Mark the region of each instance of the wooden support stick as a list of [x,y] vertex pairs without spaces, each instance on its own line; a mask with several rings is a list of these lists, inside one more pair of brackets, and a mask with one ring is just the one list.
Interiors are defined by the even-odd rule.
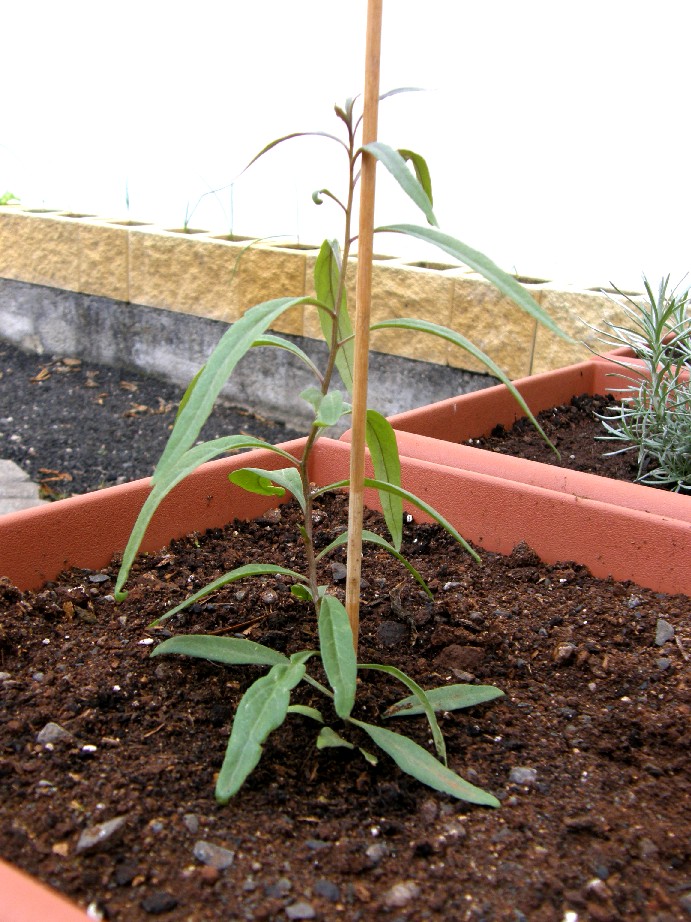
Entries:
[[[370,316],[376,159],[364,152],[362,156],[356,294],[355,343],[353,389],[352,432],[350,464],[350,487],[347,555],[346,606],[356,651],[358,647],[360,587],[361,579],[363,509],[363,483],[365,471],[366,417],[368,381],[369,335]],[[382,11],[382,0],[369,0],[368,4],[362,144],[369,144],[377,139]]]

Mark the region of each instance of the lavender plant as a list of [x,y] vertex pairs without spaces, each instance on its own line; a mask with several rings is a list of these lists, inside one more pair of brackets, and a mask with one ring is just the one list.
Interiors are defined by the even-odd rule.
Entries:
[[669,290],[669,275],[661,280],[657,294],[653,292],[648,280],[644,279],[647,301],[636,300],[619,292],[625,300],[623,308],[631,323],[628,327],[608,323],[605,330],[598,330],[607,346],[627,346],[636,358],[644,362],[644,374],[623,359],[618,362],[627,371],[628,385],[619,389],[620,403],[601,418],[606,434],[599,438],[622,443],[622,447],[608,454],[636,451],[637,455],[637,480],[648,485],[669,487],[675,491],[691,491],[691,385],[688,380],[691,369],[691,314],[688,309],[690,297],[688,290],[677,294],[677,288]]
[[[359,662],[345,606],[318,578],[318,561],[347,542],[345,532],[320,551],[316,549],[313,503],[320,494],[349,487],[347,479],[321,487],[309,482],[309,458],[324,431],[350,413],[349,397],[353,384],[353,334],[346,296],[346,275],[354,238],[352,226],[355,195],[364,148],[384,166],[423,213],[429,226],[391,225],[380,230],[406,234],[431,243],[482,274],[536,319],[558,333],[557,327],[519,283],[478,252],[440,230],[434,217],[430,176],[425,159],[408,150],[399,151],[378,142],[360,148],[358,141],[361,120],[355,99],[350,99],[334,109],[343,134],[308,132],[343,150],[346,176],[343,195],[322,187],[312,196],[317,205],[329,200],[340,210],[343,221],[343,244],[331,239],[323,243],[314,268],[315,297],[285,297],[254,305],[228,329],[184,396],[175,424],[152,478],[152,490],[141,511],[125,551],[115,590],[118,600],[151,516],[165,496],[200,464],[226,452],[244,448],[263,448],[277,454],[285,464],[279,471],[247,467],[229,474],[231,481],[248,491],[278,497],[290,493],[301,509],[301,535],[307,560],[305,573],[265,563],[249,563],[225,574],[153,622],[159,625],[222,586],[254,576],[280,573],[293,581],[291,592],[310,607],[318,623],[319,649],[299,652],[289,657],[245,638],[194,635],[173,636],[157,646],[152,655],[183,654],[224,664],[268,666],[268,673],[252,684],[239,703],[216,788],[216,799],[225,804],[240,788],[261,757],[263,742],[291,714],[300,713],[319,724],[318,747],[354,745],[328,724],[325,712],[291,702],[291,692],[303,681],[323,694],[334,715],[347,727],[357,727],[406,772],[433,788],[472,803],[499,806],[495,796],[468,783],[448,767],[444,742],[436,716],[438,711],[450,711],[488,701],[503,694],[497,687],[456,684],[425,691],[394,666]],[[315,383],[300,394],[314,412],[301,457],[256,438],[234,434],[197,445],[197,440],[219,392],[241,358],[256,347],[284,348],[310,369]],[[362,537],[394,555],[429,595],[433,595],[418,572],[401,554],[403,501],[425,512],[478,559],[451,522],[401,486],[401,470],[394,430],[382,414],[367,410],[367,440],[375,475],[364,484],[378,491],[389,538],[365,530]],[[387,710],[387,717],[424,715],[429,723],[436,756],[401,734],[354,717],[357,672],[367,670],[384,672],[400,681],[409,694]],[[329,354],[321,369],[293,342],[266,332],[281,314],[297,304],[317,310]],[[372,329],[395,328],[426,332],[445,339],[482,361],[489,371],[508,385],[525,413],[538,425],[524,401],[495,363],[465,337],[445,327],[411,318],[374,323]],[[315,679],[308,670],[310,660],[320,657],[329,686]],[[252,162],[282,143],[305,135],[297,132],[269,143]],[[346,391],[333,386],[337,369]],[[376,758],[368,751],[363,754],[372,762]]]

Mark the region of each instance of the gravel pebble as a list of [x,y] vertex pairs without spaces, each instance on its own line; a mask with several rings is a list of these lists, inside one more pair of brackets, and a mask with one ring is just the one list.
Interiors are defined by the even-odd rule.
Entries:
[[154,915],[168,912],[175,908],[178,904],[177,899],[171,894],[164,891],[154,891],[142,900],[140,904],[142,909],[146,912]]
[[54,722],[48,722],[37,735],[36,739],[41,745],[52,744],[61,741],[66,741],[73,738],[72,734],[63,728],[58,724]]
[[232,865],[235,857],[235,853],[225,848],[203,840],[200,840],[195,843],[193,850],[194,857],[199,861],[204,864],[220,870],[224,870]]
[[103,847],[113,845],[117,839],[117,835],[122,831],[126,822],[126,816],[121,816],[97,825],[89,827],[82,831],[76,846],[76,852],[94,851]]
[[303,920],[314,919],[316,916],[316,912],[313,906],[306,901],[299,901],[289,906],[285,909],[285,913],[288,919],[295,920]]
[[675,634],[675,628],[667,621],[665,619],[659,618],[656,625],[656,632],[655,641],[656,645],[661,646],[674,638]]
[[390,909],[397,908],[403,908],[420,895],[420,888],[415,881],[408,880],[396,883],[390,889],[386,891],[383,897],[383,901],[385,906]]

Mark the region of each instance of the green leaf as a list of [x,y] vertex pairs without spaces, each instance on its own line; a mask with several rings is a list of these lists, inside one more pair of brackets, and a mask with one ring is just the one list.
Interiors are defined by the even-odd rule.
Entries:
[[322,378],[321,372],[307,354],[295,344],[281,337],[270,334],[266,334],[253,341],[252,348],[267,347],[275,347],[286,351],[292,354],[298,358],[306,365],[320,382]]
[[413,693],[412,698],[417,704],[420,709],[420,713],[424,713],[427,717],[438,756],[447,765],[447,759],[445,742],[433,708],[426,693],[415,681],[400,670],[392,666],[377,664],[359,664],[358,668],[383,672],[392,676],[397,679]]
[[[413,577],[432,600],[434,598],[433,594],[416,568],[386,540],[375,533],[363,529],[362,536],[362,540],[379,546],[383,548],[405,566]],[[334,549],[347,543],[348,535],[347,531],[340,535],[318,554],[316,558],[318,560],[329,553]]]
[[406,162],[399,152],[381,142],[376,141],[364,146],[363,149],[375,157],[378,161],[382,163],[410,198],[422,211],[430,225],[437,227],[438,223],[434,214],[431,201],[423,186],[407,167]]
[[200,590],[152,622],[149,627],[158,626],[168,619],[196,602],[228,584],[245,578],[271,574],[283,574],[304,581],[305,577],[296,571],[272,564],[248,564],[230,571],[208,584]]
[[397,319],[378,322],[371,326],[372,330],[392,328],[405,329],[427,333],[445,339],[465,350],[486,366],[488,370],[508,388],[512,395],[545,442],[559,457],[559,453],[555,446],[548,437],[533,414],[522,396],[502,369],[488,356],[462,335],[445,327],[426,321],[407,318],[397,318]]
[[[314,283],[318,301],[327,306],[338,319],[337,334],[337,342],[341,343],[336,356],[336,365],[348,393],[352,394],[353,383],[354,349],[353,330],[347,308],[346,287],[343,281],[340,303],[337,305],[342,270],[340,252],[338,241],[323,241],[314,269]],[[331,346],[334,319],[326,310],[319,310],[319,320],[327,345]]]
[[412,225],[391,225],[377,228],[376,232],[400,233],[422,240],[437,247],[449,255],[470,267],[490,281],[504,294],[515,302],[518,306],[553,332],[570,342],[575,341],[561,329],[530,295],[526,289],[512,276],[503,271],[488,257],[438,229]]
[[244,638],[224,637],[209,635],[179,635],[165,640],[152,651],[151,656],[167,654],[180,654],[229,665],[286,665],[290,662],[284,655],[270,648]]
[[355,719],[351,717],[350,721],[365,731],[378,746],[386,752],[403,771],[435,790],[474,804],[496,807],[500,807],[500,802],[491,794],[480,789],[466,781],[409,738],[385,729]]
[[[407,501],[421,510],[445,529],[473,558],[477,563],[481,563],[480,557],[477,553],[463,538],[455,527],[438,512],[414,494],[404,489],[385,482],[369,478],[365,478],[363,482],[364,487],[393,493],[400,496],[403,500]],[[349,479],[345,479],[314,489],[312,494],[314,497],[341,489],[350,485]]]
[[236,713],[223,764],[217,780],[215,796],[219,804],[226,804],[239,789],[260,760],[265,740],[271,732],[282,724],[286,717],[290,701],[290,692],[301,680],[305,673],[305,664],[274,665],[269,673],[259,679],[250,687],[241,700]]
[[321,729],[317,739],[317,749],[321,750],[327,748],[335,748],[339,747],[346,748],[351,750],[356,749],[354,745],[346,740],[330,727],[326,726]]
[[[452,711],[470,707],[493,700],[504,695],[501,690],[493,686],[487,686],[463,684],[455,684],[425,691],[427,699],[435,711]],[[425,713],[417,697],[413,695],[401,700],[387,709],[383,717],[414,716]]]
[[412,163],[417,180],[423,188],[429,200],[431,205],[433,205],[433,198],[431,180],[429,169],[425,160],[422,156],[408,149],[399,149],[398,152],[403,159]]
[[324,722],[322,714],[318,709],[308,706],[296,704],[297,705],[290,705],[287,710],[287,713],[292,714],[297,714],[311,719],[323,724]]
[[235,471],[228,475],[229,480],[247,491],[261,495],[270,495],[283,496],[286,489],[293,495],[300,505],[302,510],[305,511],[305,499],[299,472],[294,468],[288,468],[274,471],[256,468],[244,468]]
[[308,586],[301,584],[295,584],[290,587],[291,594],[302,601],[309,602],[313,601],[312,593]]
[[226,331],[204,366],[195,385],[189,393],[188,400],[177,419],[162,455],[154,471],[153,483],[167,480],[169,466],[194,444],[213,407],[218,395],[239,361],[249,350],[257,338],[285,311],[299,304],[312,303],[312,299],[304,297],[291,298],[287,297],[272,300],[253,306]]
[[178,407],[176,414],[176,420],[188,402],[193,391],[205,367],[203,364],[188,385]]
[[315,424],[321,428],[326,428],[337,424],[342,417],[351,411],[351,406],[344,401],[343,396],[339,391],[332,391],[324,395],[317,387],[310,387],[301,392],[300,397],[310,404],[315,409]]
[[[401,485],[401,467],[395,431],[386,418],[369,408],[366,415],[366,439],[374,469],[375,478],[397,486]],[[395,551],[400,551],[402,540],[403,504],[401,498],[388,492],[380,492],[379,496],[382,509]]]
[[271,451],[297,465],[296,459],[278,446],[273,446],[257,438],[239,435],[220,438],[194,446],[168,467],[165,478],[155,483],[138,516],[127,543],[114,590],[114,596],[118,602],[127,596],[121,590],[126,580],[133,561],[155,511],[168,493],[180,482],[202,464],[226,452],[246,448],[261,448]]
[[355,699],[357,672],[357,665],[352,633],[345,607],[337,598],[325,594],[320,603],[318,626],[320,642],[320,651],[325,671],[330,684],[334,691],[334,704],[336,712],[342,719],[347,718],[351,712]]

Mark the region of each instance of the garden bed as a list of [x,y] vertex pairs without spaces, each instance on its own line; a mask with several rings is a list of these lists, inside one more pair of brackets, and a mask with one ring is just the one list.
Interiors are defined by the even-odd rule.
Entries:
[[[427,686],[446,680],[497,684],[507,696],[486,706],[442,717],[451,767],[501,799],[500,810],[469,807],[432,792],[400,773],[385,756],[372,768],[355,752],[315,749],[316,725],[296,715],[270,737],[260,767],[227,808],[214,803],[213,786],[239,695],[259,673],[173,657],[152,661],[147,653],[168,630],[146,631],[151,619],[220,572],[254,559],[301,568],[292,507],[282,507],[259,520],[175,542],[137,567],[128,600],[115,607],[111,594],[116,570],[74,571],[34,595],[3,586],[0,608],[5,733],[0,764],[4,793],[0,813],[2,856],[112,920],[215,920],[372,918],[553,921],[572,911],[582,920],[644,919],[656,922],[686,919],[691,902],[689,744],[689,600],[592,578],[578,565],[543,566],[525,546],[506,558],[483,552],[480,568],[434,526],[408,524],[403,551],[430,581],[436,600],[429,604],[397,563],[370,550],[366,553],[360,660],[393,662]],[[164,626],[173,631],[237,633],[289,652],[316,644],[314,625],[280,578],[234,585]],[[372,721],[403,692],[386,676],[363,673],[356,712]],[[327,500],[319,512],[326,541],[343,522],[345,500]],[[121,818],[118,831],[85,848],[84,830]],[[36,737],[52,721],[70,735],[47,745]],[[326,563],[323,579],[342,587],[342,570]],[[419,743],[427,744],[424,722],[408,721]]]

